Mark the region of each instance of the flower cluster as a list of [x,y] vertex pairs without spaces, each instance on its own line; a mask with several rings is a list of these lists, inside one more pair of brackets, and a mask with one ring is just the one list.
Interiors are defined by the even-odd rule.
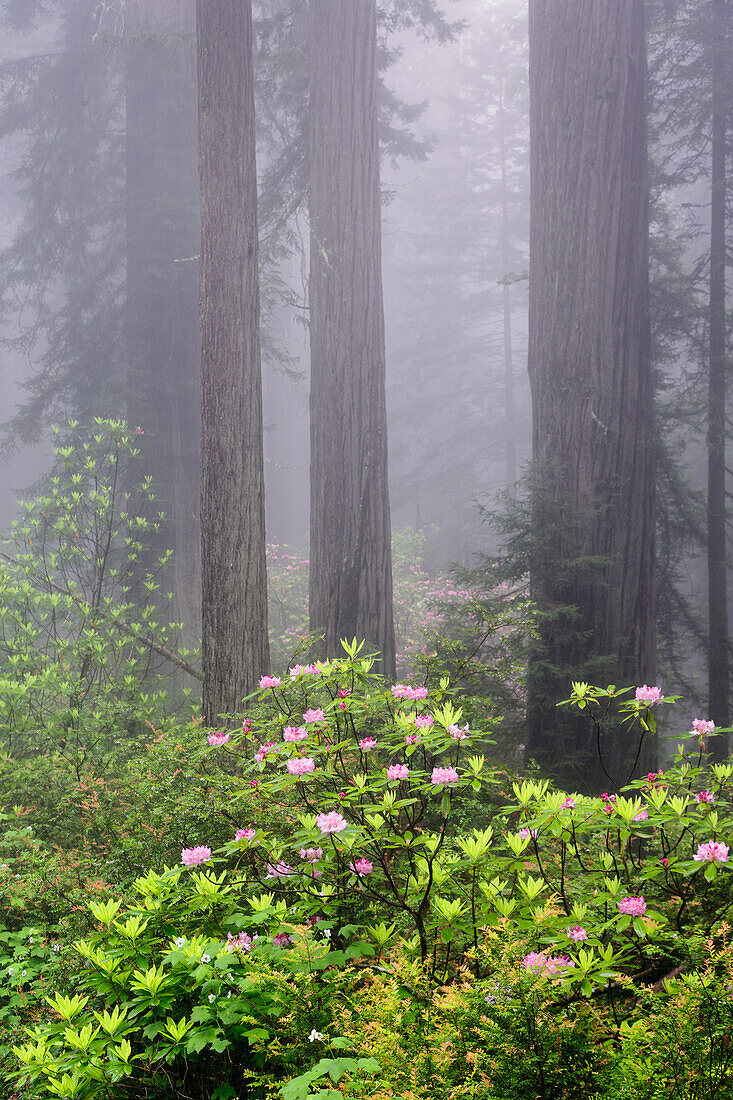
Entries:
[[256,763],[261,763],[272,750],[276,748],[275,742],[268,741],[263,744],[261,744],[255,754],[254,759]]
[[350,870],[359,877],[362,877],[372,872],[373,868],[373,863],[369,860],[365,858],[361,858],[353,862],[349,863]]
[[635,696],[636,702],[648,707],[654,706],[663,700],[662,690],[656,686],[650,687],[646,684],[641,687],[636,688]]
[[182,849],[181,857],[181,861],[184,866],[196,866],[210,861],[212,857],[212,852],[210,848],[206,846],[194,846],[196,847]]
[[276,878],[287,878],[293,876],[293,871],[292,867],[279,861],[277,864],[268,863],[266,867],[267,872],[265,877],[269,879]]
[[220,746],[230,742],[230,733],[220,732],[212,732],[207,738],[209,746]]
[[574,967],[575,963],[573,959],[563,955],[549,956],[536,952],[530,952],[524,957],[523,961],[524,969],[532,973],[553,976],[565,969]]
[[697,861],[708,861],[714,863],[721,863],[728,862],[729,856],[729,848],[726,844],[716,841],[711,841],[700,844],[693,859]]
[[281,678],[277,676],[262,676],[259,682],[260,689],[273,688],[279,688],[281,685]]
[[586,929],[578,924],[577,924],[567,929],[566,935],[576,943],[587,940],[588,936]]
[[318,722],[324,721],[325,717],[323,709],[317,708],[309,708],[303,715],[303,719],[306,724],[310,724]]
[[251,952],[254,941],[258,938],[256,934],[251,938],[246,932],[242,931],[236,937],[228,932],[226,950],[229,952]]
[[434,767],[431,776],[431,783],[436,786],[440,786],[455,785],[459,779],[457,771],[454,767]]
[[317,664],[310,664],[306,665],[295,665],[289,669],[289,674],[292,680],[301,675],[311,675],[315,676],[320,675],[322,671]]
[[307,757],[294,757],[286,761],[286,766],[289,773],[298,776],[313,772],[315,768],[315,762],[313,758]]
[[347,822],[343,816],[335,810],[330,812],[317,815],[316,822],[317,826],[323,835],[326,835],[343,832],[347,827]]
[[626,897],[617,903],[620,914],[636,917],[643,916],[646,911],[646,902],[643,896],[634,896],[632,897]]
[[305,728],[288,726],[284,729],[283,738],[285,742],[297,742],[308,738],[308,732]]
[[403,764],[394,764],[387,767],[386,774],[388,781],[397,781],[409,779],[409,768]]
[[425,699],[429,690],[425,687],[414,688],[410,686],[402,684],[397,684],[392,686],[391,690],[392,694],[395,699],[404,699],[414,701]]

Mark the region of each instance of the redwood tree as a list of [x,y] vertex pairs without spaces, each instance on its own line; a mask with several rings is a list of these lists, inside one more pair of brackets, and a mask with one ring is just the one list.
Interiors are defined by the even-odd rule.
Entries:
[[[652,381],[649,358],[644,0],[533,0],[530,8],[531,235],[529,366],[533,405],[534,517],[536,546],[531,561],[531,591],[541,611],[540,635],[529,673],[529,754],[589,789],[610,783],[596,763],[595,745],[587,721],[575,721],[554,705],[569,694],[570,677],[620,684],[654,682],[654,485],[652,451]],[[631,765],[625,730],[617,730],[605,752],[612,780],[623,781]]]
[[383,671],[392,674],[395,660],[392,596],[391,539],[387,473],[384,328],[381,271],[381,224],[377,103],[376,0],[310,0],[310,84],[309,88],[310,224],[311,472],[310,629],[326,636],[322,652],[336,653],[342,638],[364,639],[381,653]]
[[219,713],[235,713],[268,665],[261,377],[259,331],[257,211],[251,0],[197,0],[197,49],[199,92],[199,164],[201,199],[202,478],[201,483],[202,564],[202,650],[204,715],[213,723]]

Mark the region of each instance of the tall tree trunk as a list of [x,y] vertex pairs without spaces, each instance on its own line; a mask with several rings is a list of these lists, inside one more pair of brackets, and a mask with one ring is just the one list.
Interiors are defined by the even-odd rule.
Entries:
[[[729,651],[727,601],[726,479],[725,470],[726,406],[726,151],[727,129],[726,67],[729,63],[729,31],[730,7],[726,0],[711,0],[712,104],[712,140],[709,316],[708,494],[707,505],[709,605],[708,663],[709,669],[709,714],[718,726],[727,727],[730,723],[729,690]],[[713,755],[721,760],[727,756],[727,738],[715,737],[710,746]]]
[[154,558],[170,547],[175,554],[167,578],[172,587],[171,619],[183,623],[183,645],[198,646],[200,635],[200,532],[199,517],[200,359],[198,313],[198,281],[199,221],[196,149],[195,0],[126,0],[127,65],[126,70],[126,249],[127,421],[144,429],[147,472],[153,479],[157,498],[168,524],[152,540],[151,553],[143,564],[153,568]]
[[[610,782],[597,765],[589,725],[554,707],[567,694],[571,677],[625,685],[653,680],[655,673],[653,563],[654,558],[653,395],[649,355],[644,10],[643,0],[533,0],[530,7],[531,242],[529,368],[533,402],[534,540],[530,589],[544,615],[529,675],[529,753],[567,779],[591,789]],[[606,765],[615,782],[623,781],[632,762],[628,734],[619,730],[606,747]]]
[[383,672],[393,675],[395,664],[389,499],[388,495],[384,328],[381,269],[381,218],[377,105],[376,0],[310,0],[310,223],[311,467],[310,628],[325,635],[324,653],[338,653],[340,639],[362,638],[381,652]]
[[234,714],[269,664],[266,580],[262,400],[259,330],[258,258],[252,22],[251,0],[197,0],[199,111],[199,162],[201,197],[202,472],[201,477],[202,567],[202,646],[204,715],[213,723],[220,713]]

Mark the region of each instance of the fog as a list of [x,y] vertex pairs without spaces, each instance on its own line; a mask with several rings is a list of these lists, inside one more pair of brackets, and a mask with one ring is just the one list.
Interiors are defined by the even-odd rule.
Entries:
[[[532,452],[532,405],[527,367],[530,207],[527,6],[517,0],[441,0],[437,3],[389,3],[379,13],[382,252],[391,520],[393,531],[421,531],[423,564],[435,574],[503,551],[502,537],[484,515],[521,496]],[[0,6],[3,23],[0,98],[0,278],[0,394],[4,425],[0,520],[5,529],[51,463],[50,424],[102,416],[128,416],[143,428],[163,510],[175,509],[171,472],[156,457],[154,440],[172,454],[163,430],[169,400],[198,402],[195,380],[177,383],[175,363],[156,401],[137,383],[131,348],[141,339],[131,302],[131,229],[135,213],[130,155],[132,50],[148,50],[146,65],[160,66],[146,93],[175,98],[181,130],[163,150],[152,128],[148,157],[157,157],[156,233],[172,242],[164,261],[155,236],[147,261],[162,326],[177,332],[175,272],[198,265],[187,238],[198,195],[194,147],[179,135],[195,134],[193,0],[166,3],[80,0],[41,4],[8,0]],[[696,119],[684,117],[685,85],[675,61],[693,36],[694,4],[648,5],[650,89],[648,113],[651,196],[651,328],[657,391],[657,434],[661,459],[657,561],[666,571],[660,585],[660,662],[695,691],[704,677],[706,553],[703,508],[706,487],[705,356],[706,240],[710,199],[710,154]],[[306,4],[264,0],[254,5],[260,210],[265,474],[268,542],[307,553],[309,537],[309,393],[308,202],[304,147],[307,110]],[[182,555],[179,517],[168,515],[172,543]],[[180,471],[194,501],[196,477],[186,458]],[[167,179],[176,180],[166,206]]]

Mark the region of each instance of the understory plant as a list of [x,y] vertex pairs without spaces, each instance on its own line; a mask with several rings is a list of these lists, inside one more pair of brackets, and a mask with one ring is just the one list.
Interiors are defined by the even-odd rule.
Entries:
[[[201,732],[202,762],[219,757],[239,780],[240,797],[231,800],[232,837],[218,847],[208,834],[187,838],[178,865],[140,878],[135,901],[95,908],[99,930],[76,948],[84,962],[75,990],[85,1003],[52,1002],[62,1022],[39,1024],[17,1050],[18,1080],[61,1096],[190,1095],[187,1075],[196,1074],[201,1096],[311,1096],[388,1095],[396,1080],[437,1098],[438,1050],[428,1019],[439,1019],[440,996],[454,996],[474,1077],[456,1079],[449,1095],[553,1098],[604,1095],[645,1050],[653,1061],[653,1029],[672,1028],[671,1003],[690,1009],[679,1040],[716,1067],[718,1096],[728,1096],[727,1017],[704,1017],[696,978],[704,969],[716,991],[731,985],[726,921],[732,901],[728,841],[733,833],[730,764],[706,765],[705,746],[713,724],[700,718],[680,741],[673,765],[594,798],[552,789],[548,782],[491,770],[486,763],[488,732],[469,728],[446,677],[421,685],[387,684],[354,641],[339,660],[293,666],[285,676],[265,676],[240,726]],[[410,995],[404,1027],[428,1038],[407,1067],[378,1067],[353,1028],[367,991],[384,976]],[[654,737],[656,708],[672,703],[657,688],[603,689],[576,683],[567,704],[585,713],[601,747],[602,718],[612,708],[630,738]],[[649,996],[661,1003],[650,1032],[641,1029]],[[516,1052],[524,1046],[531,1053],[519,1067]],[[502,1090],[486,1090],[499,1071]]]
[[133,742],[146,730],[145,721],[160,720],[167,711],[163,673],[174,667],[189,669],[194,686],[198,672],[188,653],[175,652],[175,629],[166,624],[160,601],[160,581],[168,560],[166,552],[151,566],[143,554],[152,534],[163,524],[150,480],[135,473],[140,459],[139,433],[121,421],[97,419],[89,430],[73,422],[64,430],[55,429],[54,468],[41,495],[21,505],[21,515],[0,550],[0,747],[15,758],[53,750],[66,756],[79,773],[88,761],[102,758],[115,740],[126,737]]

